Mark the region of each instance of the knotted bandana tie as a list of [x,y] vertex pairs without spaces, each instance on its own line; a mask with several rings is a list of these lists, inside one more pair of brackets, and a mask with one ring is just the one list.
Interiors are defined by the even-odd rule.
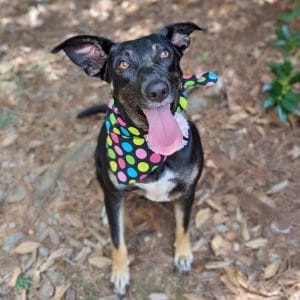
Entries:
[[[142,181],[150,174],[162,166],[167,156],[156,153],[151,150],[146,140],[147,131],[136,127],[134,125],[124,121],[113,98],[108,107],[105,123],[107,132],[106,141],[106,150],[110,169],[116,177],[119,184],[122,187]],[[183,119],[187,123],[180,112],[187,110],[187,99],[186,88],[193,87],[197,85],[212,86],[217,82],[217,75],[211,72],[206,73],[200,73],[192,75],[184,75],[182,79],[182,87],[180,91],[179,102],[176,111],[175,117],[178,122]],[[187,143],[188,137],[188,128],[185,130],[181,127],[184,137],[182,148]]]

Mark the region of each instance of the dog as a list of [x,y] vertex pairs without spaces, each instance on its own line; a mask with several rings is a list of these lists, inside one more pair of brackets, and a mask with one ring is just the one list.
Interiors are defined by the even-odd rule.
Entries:
[[88,109],[78,116],[82,117],[99,112],[107,111],[106,119],[101,129],[95,153],[95,161],[97,178],[104,192],[104,198],[111,234],[111,252],[112,260],[111,281],[117,294],[124,295],[130,282],[127,248],[125,244],[123,218],[123,199],[125,194],[137,189],[143,192],[146,198],[159,202],[173,201],[176,221],[174,264],[179,271],[185,273],[190,272],[193,259],[189,231],[189,222],[195,194],[195,188],[203,168],[203,152],[200,137],[195,125],[180,115],[180,102],[185,96],[182,90],[182,72],[179,61],[190,44],[192,32],[205,29],[191,22],[169,24],[157,32],[134,40],[118,43],[103,37],[84,35],[71,37],[54,48],[51,53],[56,53],[62,50],[73,62],[84,70],[87,75],[99,78],[109,83],[111,88],[113,99],[107,107],[102,105]]

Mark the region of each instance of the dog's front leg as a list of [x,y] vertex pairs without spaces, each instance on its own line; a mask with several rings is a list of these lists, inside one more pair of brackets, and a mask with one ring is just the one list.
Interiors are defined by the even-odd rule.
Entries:
[[124,295],[126,293],[126,289],[129,285],[130,278],[127,253],[127,249],[124,238],[124,224],[123,209],[124,211],[123,202],[123,197],[121,193],[109,191],[105,191],[105,205],[110,227],[111,233],[111,246],[112,264],[111,281],[114,286],[115,292],[120,295]]
[[177,269],[181,272],[186,273],[191,271],[191,267],[193,259],[193,256],[191,248],[189,229],[189,223],[192,205],[194,200],[195,188],[191,187],[180,199],[175,202],[174,206],[176,226],[175,236],[175,240],[174,247],[175,245],[174,263]]

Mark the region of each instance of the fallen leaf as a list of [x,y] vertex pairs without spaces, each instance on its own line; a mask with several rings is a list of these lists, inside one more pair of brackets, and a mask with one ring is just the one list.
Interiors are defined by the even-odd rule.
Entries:
[[30,253],[34,251],[40,247],[42,245],[38,242],[28,241],[25,241],[18,245],[13,251],[19,254],[25,254]]
[[276,260],[267,266],[264,271],[264,279],[268,279],[271,278],[276,275],[277,272],[281,263],[281,260],[277,259],[279,260]]
[[108,267],[111,263],[111,260],[109,258],[101,256],[96,256],[92,257],[89,257],[88,261],[91,265],[101,269]]
[[22,271],[21,270],[19,266],[15,267],[13,271],[12,276],[8,284],[11,287],[15,287],[16,283],[17,280]]
[[249,241],[245,243],[246,246],[253,249],[257,249],[265,246],[268,242],[268,240],[264,238],[257,238],[259,239],[254,239]]
[[72,252],[73,250],[70,248],[60,248],[58,249],[52,253],[51,254],[44,263],[40,266],[39,271],[41,273],[48,269],[57,259],[62,257],[65,256],[69,256]]
[[15,142],[18,137],[18,134],[12,134],[8,136],[2,140],[2,147],[7,147],[11,145]]
[[212,240],[211,243],[211,247],[213,251],[216,256],[227,255],[232,249],[231,243],[223,238],[221,235],[217,234],[216,234]]
[[199,228],[209,219],[210,215],[210,210],[211,212],[210,208],[206,208],[204,209],[200,209],[197,213],[195,218],[196,228]]

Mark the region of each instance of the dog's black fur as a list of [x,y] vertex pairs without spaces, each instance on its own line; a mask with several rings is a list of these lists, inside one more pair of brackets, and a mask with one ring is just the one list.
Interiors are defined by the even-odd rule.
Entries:
[[[133,123],[138,128],[147,129],[147,121],[142,109],[150,109],[169,102],[173,114],[178,103],[182,72],[179,63],[184,51],[190,45],[190,34],[195,30],[203,30],[192,22],[169,24],[159,32],[134,40],[121,43],[116,43],[106,38],[94,36],[76,36],[67,40],[53,49],[53,53],[63,50],[71,60],[82,68],[90,76],[97,77],[108,82],[111,86],[113,96],[124,119]],[[134,188],[142,189],[151,200],[164,201],[175,200],[176,229],[175,244],[175,265],[182,272],[190,271],[193,257],[191,251],[188,228],[191,209],[193,203],[196,185],[201,173],[203,164],[203,154],[199,134],[194,124],[190,122],[189,136],[187,145],[167,158],[162,168],[148,176],[143,184],[135,184]],[[120,188],[109,168],[108,159],[106,155],[105,141],[107,133],[104,125],[101,130],[95,155],[97,177],[104,191],[106,210],[110,226],[112,241],[112,281],[118,294],[124,294],[129,281],[129,272],[126,247],[123,232],[123,199],[125,191],[130,191],[133,187]],[[101,105],[82,112],[78,117],[83,117],[106,109]]]

